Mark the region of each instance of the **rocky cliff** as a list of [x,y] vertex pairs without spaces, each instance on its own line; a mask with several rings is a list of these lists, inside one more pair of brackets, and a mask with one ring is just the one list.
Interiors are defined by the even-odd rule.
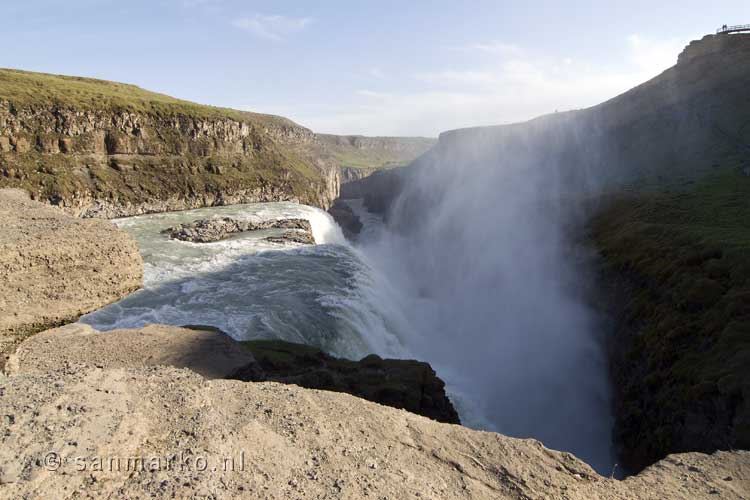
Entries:
[[[637,184],[638,188],[661,188],[696,179],[713,170],[719,163],[736,167],[744,164],[750,156],[750,106],[746,90],[750,84],[750,35],[709,35],[690,44],[678,58],[678,63],[658,76],[606,102],[586,109],[550,114],[522,123],[448,131],[441,134],[437,145],[414,163],[417,168],[429,168],[435,158],[468,161],[493,161],[503,157],[522,156],[548,169],[550,182],[558,182],[563,190],[592,194],[617,186]],[[370,184],[367,179],[356,189],[378,200],[378,205],[389,205],[410,177],[408,171],[394,170],[390,180],[379,178]]]
[[750,211],[750,178],[737,169],[724,169],[676,193],[633,193],[617,196],[592,222],[593,237],[606,265],[604,274],[617,324],[612,350],[612,371],[617,393],[617,436],[622,445],[623,463],[637,470],[674,451],[730,449],[750,449],[750,378],[747,370],[750,359],[750,241],[746,236]]
[[153,93],[128,85],[96,80],[7,70],[0,70],[0,185],[25,189],[35,198],[61,206],[75,215],[113,217],[140,213],[255,201],[294,200],[326,208],[338,194],[338,170],[335,164],[318,160],[309,145],[314,143],[313,132],[283,118],[198,105]]
[[57,205],[76,215],[105,217],[249,202],[291,200],[327,209],[339,194],[340,169],[351,158],[356,166],[380,167],[388,163],[410,161],[430,145],[430,140],[413,139],[319,136],[285,118],[199,105],[120,83],[0,69],[0,186],[24,189],[34,198]]
[[383,359],[373,354],[358,361],[354,361],[333,357],[314,347],[274,340],[242,342],[244,346],[251,351],[256,361],[234,372],[227,378],[257,382],[278,382],[297,385],[306,388],[348,393],[367,400],[409,411],[442,422],[460,424],[459,416],[445,393],[445,385],[428,363],[411,360]]

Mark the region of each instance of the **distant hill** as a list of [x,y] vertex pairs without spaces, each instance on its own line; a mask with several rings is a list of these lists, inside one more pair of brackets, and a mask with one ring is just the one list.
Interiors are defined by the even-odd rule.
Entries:
[[317,139],[331,152],[339,163],[344,167],[370,169],[375,169],[402,166],[410,162],[424,153],[436,144],[437,140],[433,138],[415,137],[368,137],[356,135],[348,136],[342,136],[326,134],[316,134]]

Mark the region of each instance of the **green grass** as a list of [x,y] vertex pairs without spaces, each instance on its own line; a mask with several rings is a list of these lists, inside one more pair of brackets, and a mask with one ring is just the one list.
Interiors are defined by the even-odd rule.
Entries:
[[0,99],[8,100],[15,106],[21,108],[30,106],[51,105],[81,110],[141,112],[159,116],[172,115],[186,115],[209,119],[214,118],[230,118],[235,120],[261,123],[294,124],[287,119],[277,116],[246,112],[230,109],[203,105],[171,97],[167,95],[148,91],[134,85],[81,77],[48,74],[9,69],[0,69]]
[[750,448],[750,294],[750,179],[734,168],[718,172],[678,192],[633,195],[617,199],[593,222],[593,236],[605,260],[619,276],[625,276],[630,290],[623,305],[624,324],[629,334],[615,367],[615,382],[622,396],[622,405],[617,414],[620,439],[631,452],[631,466],[639,468],[673,452],[733,447]]

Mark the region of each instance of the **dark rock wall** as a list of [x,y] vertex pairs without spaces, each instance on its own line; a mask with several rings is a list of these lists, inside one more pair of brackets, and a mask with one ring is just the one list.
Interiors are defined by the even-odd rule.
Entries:
[[444,383],[427,363],[410,360],[383,359],[375,355],[370,355],[359,361],[353,361],[335,358],[314,347],[280,341],[251,341],[243,343],[252,353],[256,361],[237,371],[228,378],[246,381],[271,381],[296,385],[307,388],[346,393],[388,406],[399,408],[442,422],[460,424],[459,416],[446,394]]

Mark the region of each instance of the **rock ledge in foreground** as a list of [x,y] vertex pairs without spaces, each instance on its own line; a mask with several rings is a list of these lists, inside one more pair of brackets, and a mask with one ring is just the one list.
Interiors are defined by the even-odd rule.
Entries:
[[80,316],[115,301],[136,290],[142,285],[143,264],[136,243],[130,236],[107,221],[77,219],[56,208],[31,200],[24,191],[3,188],[0,192],[0,226],[3,232],[0,241],[0,369],[4,364],[7,356],[24,337],[67,322],[74,321]]

